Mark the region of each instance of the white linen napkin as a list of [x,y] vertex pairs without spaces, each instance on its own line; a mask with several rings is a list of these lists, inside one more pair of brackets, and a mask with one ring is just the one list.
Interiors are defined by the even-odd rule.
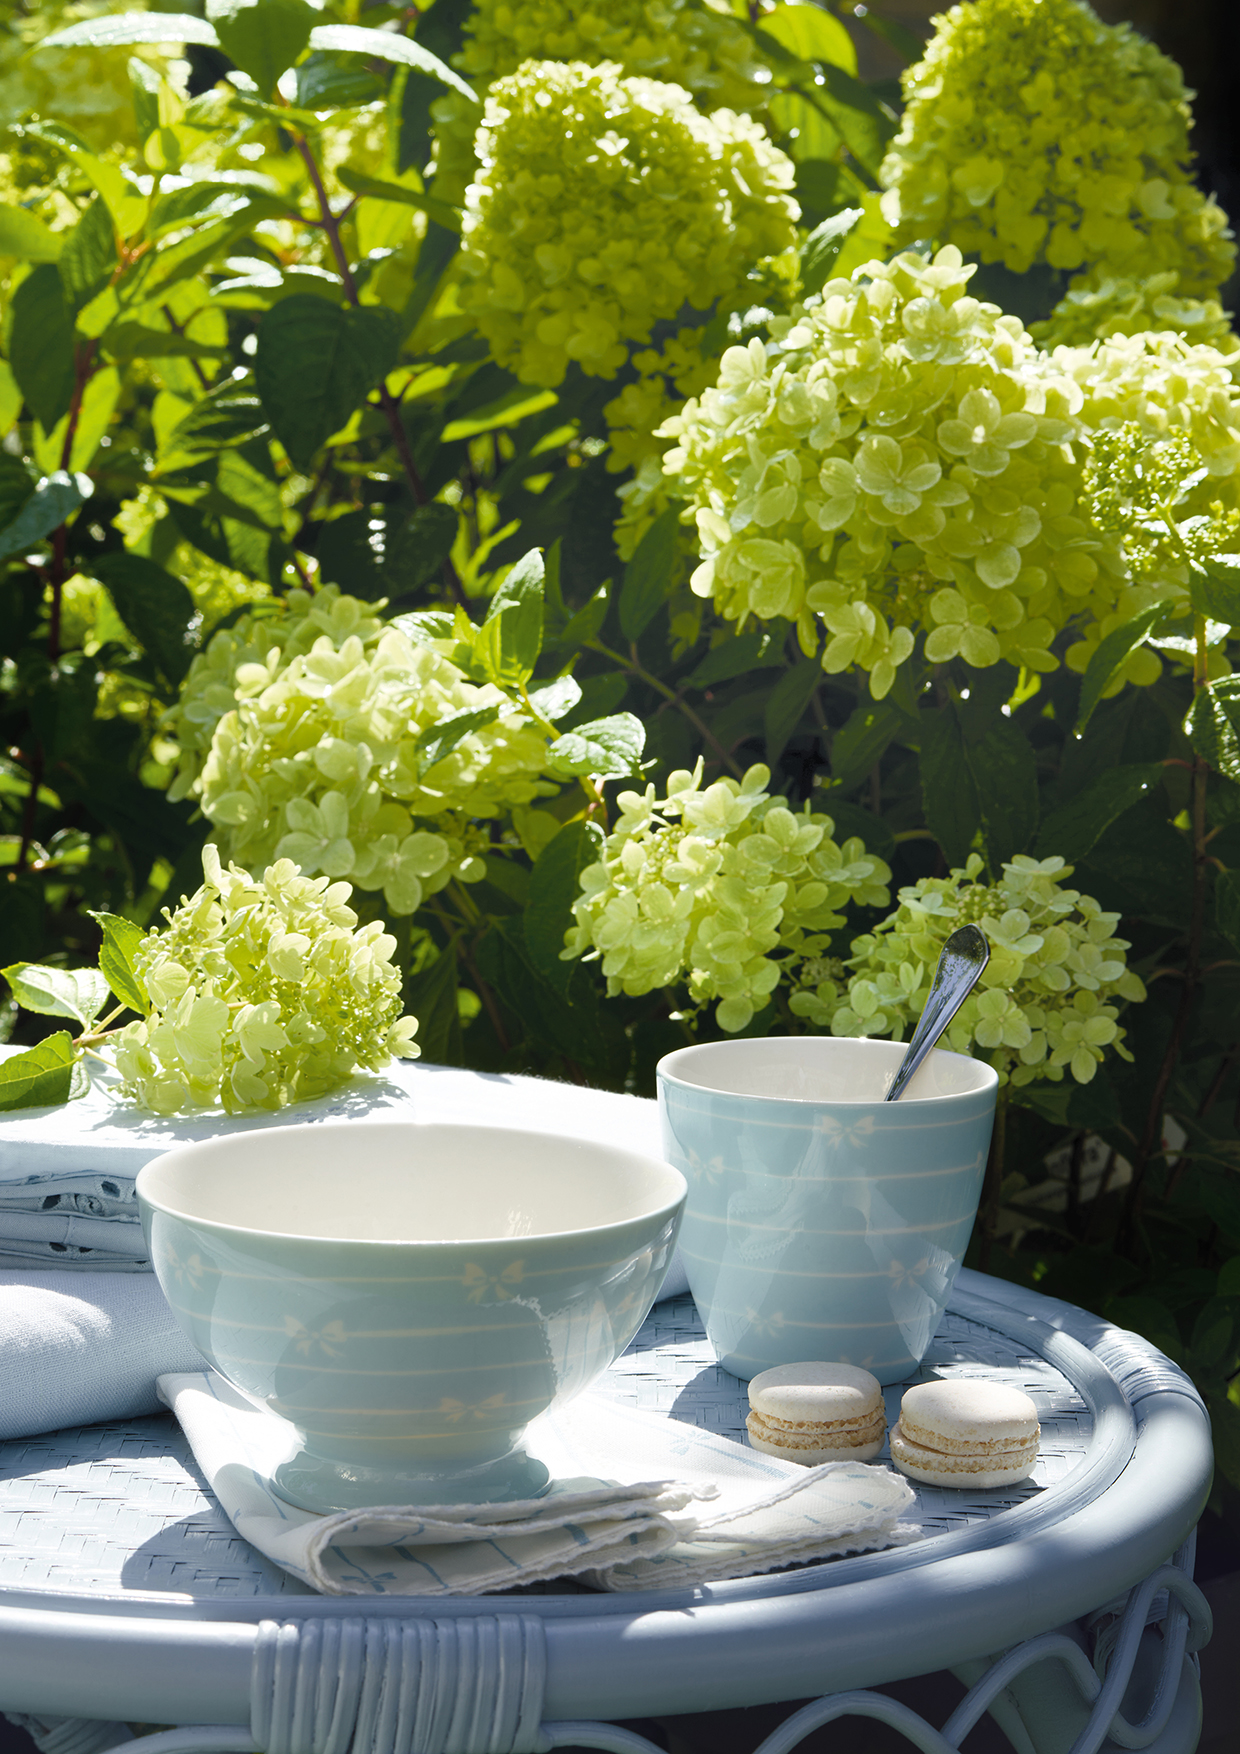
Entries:
[[61,1271],[0,1271],[0,1441],[104,1420],[133,1418],[160,1412],[154,1381],[162,1371],[201,1369],[203,1361],[175,1319],[153,1274],[125,1273],[67,1274]]
[[474,1595],[558,1577],[577,1576],[604,1590],[641,1590],[757,1574],[801,1561],[878,1548],[916,1538],[920,1530],[897,1521],[915,1500],[906,1480],[882,1467],[839,1462],[808,1469],[759,1454],[725,1438],[589,1394],[529,1427],[526,1447],[550,1468],[554,1488],[542,1499],[496,1506],[438,1507],[384,1506],[323,1516],[288,1505],[265,1482],[290,1447],[290,1426],[251,1404],[214,1372],[160,1376],[159,1393],[178,1418],[207,1480],[239,1533],[266,1556],[319,1592],[343,1595]]

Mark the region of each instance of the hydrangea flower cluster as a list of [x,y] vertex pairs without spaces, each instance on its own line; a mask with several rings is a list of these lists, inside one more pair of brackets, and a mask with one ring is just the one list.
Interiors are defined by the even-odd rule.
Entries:
[[1021,273],[1038,261],[1069,271],[1099,266],[1119,277],[1173,271],[1180,296],[1209,295],[1228,277],[1236,256],[1222,211],[1196,188],[1188,173],[1190,108],[1178,67],[1126,25],[1106,27],[1083,0],[974,0],[954,7],[943,17],[922,61],[906,71],[904,120],[882,168],[883,209],[900,245],[928,235]]
[[784,250],[794,239],[793,166],[751,119],[723,109],[705,117],[680,86],[623,76],[619,66],[530,61],[492,86],[478,137],[479,172],[467,193],[463,231],[464,307],[474,315],[498,362],[512,368],[523,382],[555,387],[573,360],[589,375],[612,378],[627,360],[630,343],[647,341],[654,322],[674,316],[686,302],[702,310],[742,279],[751,261]]
[[1102,910],[1096,900],[1062,884],[1073,872],[1059,856],[1038,861],[1023,854],[1004,864],[998,884],[985,883],[977,854],[946,877],[924,879],[899,891],[900,906],[871,933],[855,938],[848,961],[805,960],[798,970],[800,985],[790,998],[792,1012],[839,1036],[888,1036],[901,1041],[923,1011],[943,943],[962,923],[980,924],[992,947],[988,967],[946,1033],[953,1050],[989,1058],[1003,1080],[1019,1086],[1036,1080],[1062,1081],[1067,1071],[1081,1084],[1091,1081],[1108,1047],[1127,1059],[1117,1001],[1140,1001],[1146,996],[1143,984],[1124,962],[1128,943],[1114,935],[1120,915]]
[[755,764],[739,782],[725,777],[702,789],[702,762],[693,771],[679,770],[668,777],[666,798],[657,799],[654,786],[619,794],[619,816],[598,861],[584,870],[563,958],[600,958],[609,993],[639,995],[686,980],[695,1006],[719,999],[715,1018],[730,1033],[743,1029],[780,981],[781,964],[770,955],[782,942],[806,932],[829,931],[844,923],[840,909],[851,903],[881,907],[888,901],[889,868],[855,837],[836,845],[831,818],[805,810],[797,814],[768,794],[769,768]]
[[[610,0],[604,9],[591,0],[539,0],[534,4],[513,4],[508,0],[481,0],[465,20],[465,47],[454,60],[484,99],[493,81],[511,75],[527,60],[615,64],[626,77],[648,78],[684,87],[704,113],[721,107],[747,112],[763,106],[769,93],[769,72],[723,0],[707,0],[700,6],[685,0]],[[436,132],[436,195],[460,202],[477,166],[474,145],[479,109],[460,93],[447,92],[431,106]]]
[[722,107],[745,111],[761,105],[767,96],[766,70],[751,40],[721,0],[708,0],[699,8],[680,0],[611,0],[602,8],[593,0],[538,0],[533,4],[515,4],[510,0],[481,0],[466,20],[464,48],[456,63],[469,79],[486,84],[514,72],[521,63],[530,59],[597,64],[615,62],[625,74],[684,86],[704,111]]
[[1158,331],[1172,331],[1194,344],[1204,344],[1233,355],[1240,345],[1217,298],[1187,298],[1174,295],[1178,277],[1172,270],[1137,278],[1119,278],[1100,271],[1081,278],[1081,283],[1068,290],[1047,319],[1030,325],[1030,334],[1048,352],[1059,346],[1088,346],[1096,339]]
[[258,880],[234,865],[225,871],[214,846],[203,853],[204,883],[136,947],[133,964],[154,1006],[147,1019],[129,1024],[116,1038],[115,1061],[126,1095],[160,1115],[221,1104],[229,1111],[277,1107],[323,1094],[345,1081],[358,1067],[379,1071],[392,1056],[417,1057],[416,1018],[400,1015],[401,971],[391,962],[397,941],[376,921],[357,930],[357,914],[347,906],[350,885],[303,877],[289,859],[278,860]]
[[403,917],[454,878],[469,882],[482,878],[486,835],[475,823],[559,790],[543,777],[547,740],[529,712],[494,684],[476,685],[433,646],[417,643],[399,628],[376,621],[368,606],[328,588],[313,597],[301,592],[283,622],[243,617],[196,659],[169,725],[184,743],[177,795],[196,795],[224,850],[258,868],[274,860],[292,859],[307,876],[350,877],[361,888],[383,891],[389,909]]
[[[1189,611],[1189,552],[1197,559],[1212,551],[1233,549],[1240,518],[1240,388],[1233,378],[1240,342],[1228,355],[1166,331],[1132,335],[1116,334],[1096,346],[1056,350],[1053,364],[1075,380],[1082,392],[1081,424],[1091,436],[1085,476],[1090,519],[1097,531],[1122,543],[1126,571],[1121,590],[1094,588],[1080,604],[1089,616],[1081,638],[1065,653],[1068,666],[1083,672],[1100,638],[1160,599]],[[1157,679],[1161,667],[1153,651],[1139,647],[1111,686],[1118,689],[1124,679],[1147,684]]]
[[828,672],[863,667],[876,699],[887,694],[921,627],[932,663],[960,656],[977,668],[1005,659],[1033,670],[1052,671],[1051,639],[1094,593],[1109,609],[1123,569],[1119,548],[1085,523],[1078,506],[1079,468],[1070,449],[1085,392],[1069,371],[1039,352],[1017,319],[967,294],[971,269],[951,245],[932,259],[908,251],[886,264],[871,261],[768,324],[773,338],[726,350],[717,383],[660,429],[675,441],[663,464],[695,511],[703,558],[691,585],[729,620],[785,618],[795,621],[804,651],[817,651],[820,619],[830,634],[822,662]]

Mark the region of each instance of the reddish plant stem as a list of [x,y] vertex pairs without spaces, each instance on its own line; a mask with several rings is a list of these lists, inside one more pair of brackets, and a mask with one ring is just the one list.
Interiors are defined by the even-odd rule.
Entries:
[[[355,307],[360,304],[358,289],[350,267],[340,234],[338,217],[333,214],[317,163],[307,140],[301,136],[295,136],[297,149],[305,164],[319,203],[322,225],[327,236],[349,303]],[[387,422],[397,456],[415,502],[419,507],[428,503],[429,497],[416,465],[398,403],[384,381],[378,388],[378,402]],[[443,562],[444,579],[451,593],[462,607],[468,609],[468,596],[450,559]]]

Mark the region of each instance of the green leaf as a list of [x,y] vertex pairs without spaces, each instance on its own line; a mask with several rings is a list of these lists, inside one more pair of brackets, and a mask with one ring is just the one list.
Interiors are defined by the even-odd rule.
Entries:
[[854,803],[838,799],[829,792],[822,799],[821,807],[833,823],[833,837],[838,845],[853,837],[860,838],[868,850],[889,863],[894,856],[896,844],[893,832],[885,821],[868,810]]
[[117,265],[116,239],[111,213],[101,196],[95,195],[78,223],[68,235],[59,259],[59,272],[67,303],[76,314],[107,285]]
[[821,663],[815,658],[804,658],[785,672],[774,685],[766,702],[764,720],[767,765],[774,769],[788,741],[795,731],[822,676]]
[[91,916],[101,927],[104,936],[99,956],[100,971],[116,999],[142,1016],[147,1016],[151,1007],[144,985],[134,966],[134,952],[145,936],[143,930],[131,920],[106,912],[92,912]]
[[0,203],[0,255],[15,257],[22,261],[38,263],[54,262],[60,255],[63,245],[63,234],[55,234],[34,214],[21,207]]
[[819,292],[829,277],[846,238],[864,215],[864,208],[850,207],[832,215],[811,232],[800,252],[800,271],[803,295]]
[[601,828],[593,822],[578,821],[567,824],[544,848],[533,867],[523,919],[525,942],[531,961],[548,982],[562,992],[570,985],[578,965],[561,959],[566,931],[573,925],[572,907],[579,894],[581,872],[599,859],[604,840]]
[[980,809],[982,833],[989,865],[996,873],[1005,861],[1028,849],[1038,829],[1039,807],[1036,755],[1028,737],[1008,719],[1000,717],[977,741],[965,740],[965,750]]
[[461,713],[428,727],[420,733],[414,744],[419,781],[440,761],[450,754],[467,735],[497,719],[499,715],[498,707],[490,706]]
[[338,24],[314,27],[309,36],[312,49],[356,53],[409,66],[430,75],[476,104],[481,102],[471,86],[442,61],[419,43],[387,31]]
[[476,659],[489,679],[503,687],[521,687],[529,680],[541,651],[543,634],[545,568],[541,550],[531,549],[515,564],[492,599],[484,623],[477,632],[474,644]]
[[305,0],[207,0],[207,19],[214,28],[221,48],[244,73],[254,80],[262,97],[269,98],[279,77],[306,49],[318,14]]
[[564,716],[577,706],[582,697],[582,688],[570,674],[559,678],[532,693],[530,697],[530,703],[543,719],[553,721]]
[[664,604],[673,582],[677,557],[677,535],[679,527],[679,508],[671,505],[646,530],[626,567],[618,600],[618,613],[621,630],[627,640],[637,641]]
[[1167,604],[1155,604],[1114,630],[1102,639],[1089,661],[1084,677],[1075,729],[1079,733],[1083,732],[1107,687],[1120,667],[1134,650],[1141,645],[1159,622],[1166,618],[1169,611]]
[[706,654],[686,679],[685,686],[703,689],[748,673],[756,668],[781,666],[784,662],[782,640],[773,636],[768,628],[756,628],[738,636],[726,638]]
[[861,702],[834,736],[831,746],[831,766],[833,778],[844,792],[849,790],[868,775],[907,722],[903,714],[889,700],[877,701]]
[[109,992],[108,982],[94,969],[69,970],[19,962],[0,970],[11,989],[14,998],[21,1007],[36,1014],[72,1018],[88,1029],[106,1005]]
[[1219,1273],[1216,1293],[1220,1296],[1240,1296],[1240,1255],[1236,1255],[1225,1263]]
[[1210,683],[1198,690],[1183,726],[1195,752],[1230,779],[1240,781],[1240,738],[1236,723],[1240,716],[1240,676],[1227,676]]
[[587,677],[581,685],[581,698],[567,713],[562,731],[567,732],[593,720],[610,716],[619,709],[628,691],[628,678],[617,670]]
[[611,1010],[599,1004],[597,990],[579,967],[569,991],[553,987],[534,964],[524,940],[520,915],[496,920],[477,945],[476,956],[480,972],[523,1028],[527,1039],[540,1053],[556,1052],[575,1063],[609,1068],[615,1078],[615,1060],[627,1060],[627,1042]]
[[953,706],[950,702],[939,710],[921,712],[921,747],[920,774],[926,822],[939,843],[950,868],[963,865],[981,832],[981,808],[971,767],[966,758],[963,735]]
[[166,456],[193,457],[233,447],[266,434],[269,429],[267,415],[260,400],[251,389],[227,382],[201,398],[170,434],[165,448]]
[[275,432],[296,467],[307,469],[320,446],[341,428],[370,391],[395,365],[399,349],[398,317],[384,307],[343,308],[307,294],[293,294],[265,313],[259,324],[254,376],[261,402]]
[[13,522],[34,492],[35,482],[22,460],[0,449],[0,533]]
[[458,970],[455,950],[448,948],[440,952],[436,959],[407,980],[403,1001],[404,1010],[418,1019],[417,1041],[425,1062],[438,1065],[462,1065],[464,1060],[458,999]]
[[871,176],[876,176],[888,143],[896,131],[896,124],[884,111],[865,85],[836,65],[823,64],[824,87],[801,88],[810,102],[817,101],[838,130],[852,155]]
[[73,322],[57,266],[49,262],[35,267],[12,297],[9,357],[14,376],[33,415],[48,432],[70,408],[75,382],[75,359]]
[[0,1059],[0,1110],[12,1110],[24,1107],[48,1107],[70,1101],[74,1058],[73,1043],[68,1033],[61,1031],[46,1038],[31,1050]]
[[[139,192],[117,165],[100,159],[74,130],[59,122],[33,121],[24,125],[23,133],[65,155],[71,163],[104,198],[123,235],[127,235],[140,224],[143,210]],[[136,196],[139,203],[135,212],[132,202]]]
[[130,57],[127,66],[136,125],[140,143],[144,145],[148,138],[160,128],[159,98],[161,81],[155,69],[136,57]]
[[461,229],[462,214],[460,209],[425,193],[373,177],[344,165],[336,170],[336,177],[342,184],[356,194],[407,205],[423,212],[443,228],[458,233]]
[[148,558],[126,551],[117,551],[91,562],[91,571],[107,588],[119,617],[170,683],[180,682],[187,672],[195,650],[189,631],[197,613],[192,596],[183,582]]
[[231,357],[228,347],[193,340],[189,336],[147,327],[137,322],[128,321],[110,326],[100,337],[100,345],[117,362],[123,364],[138,358],[181,357],[204,357],[222,359]]
[[1219,931],[1235,948],[1240,949],[1240,872],[1228,870],[1217,874],[1215,882],[1215,918]]
[[312,110],[358,106],[383,98],[383,84],[362,61],[354,57],[315,51],[299,63],[296,72],[298,106]]
[[1159,783],[1163,770],[1159,763],[1130,763],[1108,770],[1042,821],[1034,854],[1040,859],[1060,855],[1071,865],[1087,856],[1106,829]]
[[202,19],[191,15],[153,12],[133,12],[88,19],[44,39],[39,46],[44,49],[54,47],[83,47],[106,48],[136,44],[169,42],[218,46],[219,40],[214,29]]
[[857,68],[856,50],[845,26],[831,14],[815,4],[783,4],[760,18],[755,39],[761,48],[764,39],[772,38],[801,61],[834,64],[854,74]]
[[1164,921],[1180,930],[1188,926],[1193,884],[1194,863],[1190,840],[1167,819],[1161,803],[1147,797],[1110,825],[1086,860],[1079,864],[1073,879],[1074,886],[1095,897],[1103,908],[1127,915]]
[[624,712],[586,723],[556,739],[548,746],[547,763],[550,770],[564,776],[593,775],[602,778],[622,778],[636,773],[645,745],[645,728],[635,715]]
[[45,538],[69,518],[93,491],[93,484],[88,476],[57,471],[40,481],[14,520],[0,532],[0,560],[23,552]]
[[1240,624],[1240,555],[1222,554],[1212,556],[1199,566],[1193,566],[1190,573],[1190,593],[1193,608],[1199,613],[1226,625]]

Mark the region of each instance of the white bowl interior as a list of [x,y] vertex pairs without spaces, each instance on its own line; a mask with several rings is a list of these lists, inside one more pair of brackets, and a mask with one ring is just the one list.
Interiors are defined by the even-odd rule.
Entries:
[[137,1190],[152,1206],[188,1219],[285,1236],[394,1243],[431,1243],[537,1237],[596,1229],[658,1213],[684,1197],[685,1181],[672,1166],[616,1147],[536,1132],[488,1127],[366,1121],[311,1124],[233,1135],[176,1149],[141,1169]]
[[[659,1063],[660,1076],[683,1084],[739,1096],[835,1103],[872,1103],[884,1100],[906,1051],[907,1043],[844,1037],[776,1037],[707,1043],[675,1051]],[[982,1061],[935,1048],[898,1098],[901,1104],[984,1091],[998,1082],[994,1070]]]

